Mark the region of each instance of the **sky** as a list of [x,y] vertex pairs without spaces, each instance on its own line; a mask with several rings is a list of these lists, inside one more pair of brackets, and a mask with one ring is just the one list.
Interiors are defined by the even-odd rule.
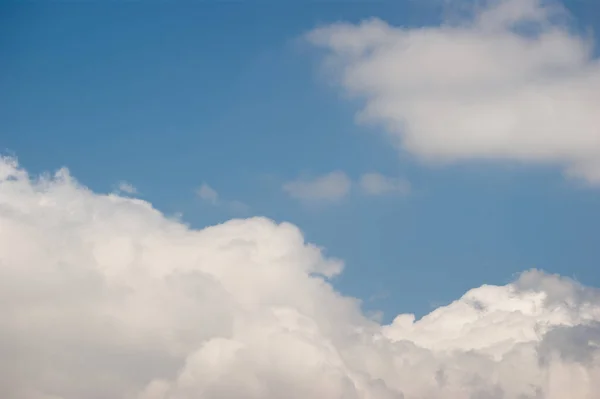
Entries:
[[[76,178],[94,190],[108,193],[124,181],[136,187],[139,195],[167,214],[183,214],[183,220],[198,228],[241,216],[260,215],[298,225],[310,240],[346,262],[346,272],[335,283],[343,292],[365,299],[380,298],[365,306],[383,311],[390,317],[402,310],[425,314],[435,304],[448,302],[470,286],[511,281],[513,274],[533,267],[571,276],[591,285],[600,285],[598,237],[600,233],[600,198],[597,191],[565,179],[557,165],[524,164],[514,160],[488,163],[473,159],[444,166],[424,164],[411,154],[401,153],[379,125],[355,123],[361,100],[343,93],[322,69],[323,55],[303,38],[312,29],[339,21],[358,22],[373,17],[411,28],[438,23],[454,8],[430,2],[273,3],[209,2],[194,5],[142,4],[111,4],[4,4],[1,16],[3,63],[0,94],[3,154],[14,154],[29,171],[36,173],[67,167]],[[362,195],[352,192],[330,205],[307,206],[282,188],[286,182],[323,176],[338,171],[357,181],[362,174],[377,173],[410,183],[409,195]],[[594,19],[595,2],[567,2],[580,30],[593,30],[600,22]],[[197,192],[205,183],[231,204],[218,206],[199,200]]]
[[[598,386],[585,379],[600,372],[600,357],[581,359],[598,336],[600,271],[600,62],[600,2],[586,0],[548,3],[536,0],[460,1],[364,1],[312,2],[103,2],[1,3],[0,8],[0,180],[0,258],[7,344],[0,347],[7,354],[5,394],[18,399],[122,398],[184,399],[199,391],[208,398],[250,397],[269,398],[294,391],[294,397],[432,399],[564,398],[589,399]],[[131,354],[130,367],[156,362],[133,374],[111,375],[106,349]],[[86,369],[70,356],[60,357],[57,374],[47,373],[53,354],[74,349],[83,347],[92,360]],[[63,321],[48,343],[38,343],[53,319]],[[435,376],[436,384],[412,376],[410,367]],[[290,355],[307,373],[286,372]],[[78,313],[98,316],[88,325],[77,324]],[[248,364],[260,365],[258,375],[245,375]],[[135,293],[122,307],[116,305],[127,290]],[[104,331],[102,318],[110,316],[115,329]],[[201,370],[224,370],[224,381]],[[520,380],[509,371],[523,363]],[[364,336],[348,338],[345,333],[359,329]],[[80,383],[63,379],[75,371]],[[328,364],[327,370],[313,371],[314,364]],[[416,361],[411,365],[400,362],[404,355]],[[268,352],[273,363],[257,361]],[[384,368],[406,376],[398,380]]]

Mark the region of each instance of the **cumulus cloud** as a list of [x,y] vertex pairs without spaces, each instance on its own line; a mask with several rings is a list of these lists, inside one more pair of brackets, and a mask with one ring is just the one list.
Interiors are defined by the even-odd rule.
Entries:
[[95,193],[75,182],[66,169],[42,179],[30,176],[12,159],[1,159],[0,168],[0,397],[15,399],[84,399],[107,398],[142,399],[324,398],[329,399],[595,399],[600,391],[600,293],[570,279],[533,270],[523,274],[514,282],[504,286],[483,286],[472,290],[448,306],[442,306],[420,320],[409,314],[399,315],[387,326],[365,317],[358,302],[335,291],[328,280],[342,271],[341,261],[325,257],[318,247],[308,244],[295,226],[262,218],[238,219],[197,231],[166,217],[143,200]]
[[561,166],[567,175],[579,178],[592,184],[600,184],[600,73],[600,62],[593,58],[592,43],[569,28],[566,11],[553,2],[538,0],[496,0],[484,2],[487,6],[475,11],[472,17],[457,24],[412,29],[392,26],[379,19],[366,20],[359,24],[339,23],[315,29],[308,34],[309,41],[327,51],[326,65],[333,71],[338,83],[349,93],[364,98],[365,104],[358,116],[360,120],[383,124],[395,144],[427,163],[445,163],[481,159],[504,160]]
[[216,190],[212,188],[212,187],[205,183],[203,183],[197,190],[196,192],[199,198],[210,203],[214,205],[217,205],[219,201],[219,196]]
[[283,189],[287,194],[293,198],[305,201],[328,201],[333,202],[338,201],[345,197],[350,191],[352,182],[344,172],[338,171],[334,171],[322,176],[311,179],[304,178],[288,182],[283,185]]
[[366,173],[361,176],[359,181],[359,185],[364,193],[368,195],[378,196],[391,193],[404,194],[408,194],[410,191],[410,186],[409,182],[403,179],[385,176],[379,173],[374,172],[372,173]]

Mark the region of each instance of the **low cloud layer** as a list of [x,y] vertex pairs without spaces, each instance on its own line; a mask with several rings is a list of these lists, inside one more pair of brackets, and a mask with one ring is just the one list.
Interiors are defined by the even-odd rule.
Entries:
[[32,178],[11,159],[0,159],[0,397],[15,399],[235,399],[306,399],[595,399],[600,391],[600,293],[571,280],[533,270],[505,286],[483,286],[467,292],[463,297],[416,322],[412,315],[400,315],[389,325],[381,325],[362,314],[358,302],[335,291],[327,280],[342,271],[341,261],[325,257],[318,247],[306,243],[296,226],[260,218],[236,220],[197,231],[166,217],[142,200],[94,193],[74,181],[64,169],[51,178]]
[[600,184],[600,66],[600,62],[592,56],[592,42],[569,28],[567,12],[554,2],[539,0],[497,0],[484,2],[487,6],[474,13],[472,18],[457,24],[412,29],[392,26],[378,19],[370,19],[358,24],[341,23],[319,28],[307,34],[311,43],[327,50],[326,63],[339,84],[349,93],[365,99],[365,105],[359,115],[359,119],[383,124],[396,144],[425,162],[442,163],[482,159],[503,160],[560,166],[568,176],[579,178],[591,184]]

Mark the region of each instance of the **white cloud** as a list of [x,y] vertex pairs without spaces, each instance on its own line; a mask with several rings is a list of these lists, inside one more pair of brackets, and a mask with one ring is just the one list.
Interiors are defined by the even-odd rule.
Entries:
[[219,202],[219,196],[216,190],[212,188],[212,187],[205,183],[203,183],[197,190],[196,192],[199,198],[210,203],[216,206]]
[[392,193],[403,194],[408,194],[411,190],[409,182],[403,179],[390,177],[374,172],[372,173],[366,173],[361,176],[359,182],[360,187],[366,194],[376,196]]
[[338,201],[345,197],[350,191],[352,183],[346,174],[340,171],[335,171],[313,179],[301,179],[283,184],[283,190],[293,198],[306,201]]
[[228,399],[232,398],[269,399],[291,398],[362,399],[594,399],[600,391],[600,293],[571,280],[531,270],[507,286],[484,286],[470,291],[450,305],[439,308],[417,322],[412,315],[399,315],[391,325],[382,325],[362,315],[357,302],[334,291],[326,278],[342,271],[339,260],[325,258],[318,248],[305,242],[297,227],[260,218],[232,221],[197,231],[164,216],[143,200],[94,193],[76,183],[64,169],[53,178],[32,179],[11,160],[2,159],[0,169],[0,397],[15,399],[96,399]]
[[137,190],[135,186],[134,186],[130,183],[123,181],[119,183],[118,188],[119,191],[124,193],[132,195],[137,193]]
[[[365,99],[365,105],[359,115],[359,120],[383,123],[395,143],[427,163],[442,163],[481,159],[507,160],[557,165],[563,167],[567,175],[584,179],[589,183],[600,183],[600,62],[592,57],[591,41],[572,32],[564,23],[566,12],[556,5],[540,0],[498,0],[487,2],[488,6],[475,13],[473,19],[458,24],[414,29],[395,27],[375,18],[356,25],[343,23],[323,27],[308,33],[309,41],[328,50],[327,64],[339,78],[339,83],[347,92]],[[516,32],[526,30],[530,31],[528,35]]]

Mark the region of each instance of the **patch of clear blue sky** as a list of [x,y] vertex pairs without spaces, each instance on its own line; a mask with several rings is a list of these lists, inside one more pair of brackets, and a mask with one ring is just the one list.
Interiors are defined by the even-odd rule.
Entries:
[[[326,248],[327,253],[345,260],[348,268],[334,283],[342,292],[364,299],[366,309],[383,309],[388,319],[398,312],[426,313],[432,307],[456,298],[468,289],[486,283],[506,283],[516,272],[533,267],[572,276],[587,284],[600,286],[600,192],[573,187],[553,169],[503,165],[464,165],[441,169],[426,168],[398,155],[376,128],[354,125],[357,104],[347,101],[318,74],[316,52],[294,40],[317,25],[337,21],[356,22],[374,15],[395,24],[415,26],[440,22],[441,10],[436,4],[416,1],[277,3],[273,2],[202,2],[182,4],[155,3],[77,2],[22,4],[3,2],[0,6],[0,150],[14,152],[26,168],[34,173],[68,166],[75,177],[95,191],[108,192],[122,179],[133,183],[145,198],[166,213],[184,212],[184,220],[196,228],[222,221],[234,215],[199,202],[193,192],[205,180],[225,198],[245,201],[255,214],[292,222],[303,228],[308,240]],[[410,178],[416,191],[407,198],[366,198],[353,195],[338,205],[310,210],[285,197],[279,184],[304,172],[318,174],[341,169],[354,178],[363,172],[374,171]],[[598,4],[591,0],[569,3],[581,27],[600,29]]]

